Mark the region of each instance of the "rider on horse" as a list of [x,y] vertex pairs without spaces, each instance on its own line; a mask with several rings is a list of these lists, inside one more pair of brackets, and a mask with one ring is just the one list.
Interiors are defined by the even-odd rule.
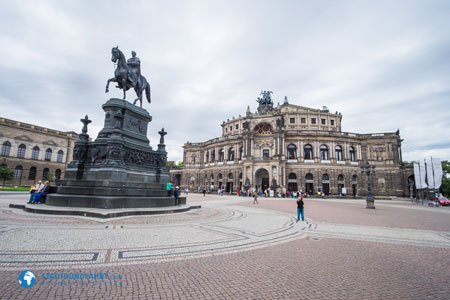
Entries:
[[136,55],[136,51],[131,51],[132,57],[127,60],[127,64],[129,68],[129,78],[133,86],[138,87],[139,84],[140,86],[140,78],[141,74],[140,65],[140,60]]

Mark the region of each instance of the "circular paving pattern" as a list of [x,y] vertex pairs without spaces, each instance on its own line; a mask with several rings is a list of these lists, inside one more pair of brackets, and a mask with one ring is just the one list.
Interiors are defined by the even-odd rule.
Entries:
[[193,258],[239,252],[277,244],[304,237],[303,231],[312,225],[307,222],[296,222],[295,218],[291,215],[274,211],[229,205],[233,200],[219,201],[212,204],[205,203],[204,209],[189,212],[160,216],[127,217],[105,221],[74,217],[39,216],[18,210],[3,210],[0,231],[0,266],[6,270],[14,270],[39,267],[40,269],[53,268],[108,266],[118,264],[137,264],[145,262],[157,262]]

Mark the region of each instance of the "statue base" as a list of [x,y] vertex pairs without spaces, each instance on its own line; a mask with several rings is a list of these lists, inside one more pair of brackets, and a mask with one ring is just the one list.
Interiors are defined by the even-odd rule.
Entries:
[[[112,98],[102,106],[105,112],[104,128],[100,131],[96,140],[91,142],[84,129],[79,139],[75,144],[73,160],[68,166],[64,180],[57,181],[57,194],[48,194],[46,204],[52,206],[85,207],[110,209],[111,208],[131,208],[164,207],[177,205],[174,198],[167,195],[165,188],[170,176],[166,167],[167,155],[164,144],[158,145],[158,150],[153,150],[147,137],[147,127],[152,118],[146,110],[138,107],[124,100]],[[184,199],[181,204],[186,204]]]

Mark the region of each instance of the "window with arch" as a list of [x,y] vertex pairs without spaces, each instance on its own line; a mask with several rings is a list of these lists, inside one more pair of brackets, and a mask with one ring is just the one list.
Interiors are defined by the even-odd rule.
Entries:
[[342,151],[342,147],[338,145],[338,147],[337,145],[335,149],[336,153],[336,159],[337,161],[341,161],[343,160]]
[[49,148],[48,148],[45,153],[45,159],[46,161],[50,161],[51,159],[52,154],[52,150]]
[[212,150],[211,157],[211,162],[215,162],[216,159],[215,154],[215,150]]
[[58,150],[57,157],[57,162],[62,163],[63,161],[63,157],[64,153],[61,149],[59,152]]
[[326,172],[324,175],[323,173],[322,180],[323,181],[329,181],[329,176]]
[[288,152],[288,159],[296,159],[297,157],[297,152],[296,154],[297,147],[293,144],[289,144],[287,148]]
[[295,173],[291,173],[288,175],[288,179],[297,179],[297,177]]
[[219,151],[219,162],[223,162],[224,160],[224,150],[222,147]]
[[32,150],[32,154],[31,158],[33,159],[37,159],[39,158],[39,154],[40,150],[38,146],[35,146]]
[[328,151],[328,147],[324,144],[323,143],[320,147],[320,159],[323,160],[329,160]]
[[50,169],[46,168],[43,170],[42,179],[47,180],[48,174],[49,174],[49,170]]
[[234,161],[235,157],[235,151],[234,147],[230,147],[232,148],[229,148],[228,153],[228,161]]
[[242,145],[239,149],[239,160],[242,160],[243,154],[243,147]]
[[5,141],[2,146],[1,155],[2,156],[9,156],[11,148],[11,143],[9,141]]
[[14,171],[14,179],[21,179],[23,170],[23,167],[20,165],[16,166],[16,167]]
[[349,156],[351,162],[352,160],[352,162],[356,161],[356,152],[353,146],[350,146],[349,149]]
[[205,163],[207,163],[209,162],[209,151],[206,152]]
[[352,182],[355,183],[356,183],[358,179],[357,175],[353,175],[352,178]]
[[230,173],[228,175],[228,181],[233,181],[233,175],[234,174]]
[[341,174],[339,174],[337,179],[339,183],[340,182],[343,182],[344,180],[344,176]]
[[28,179],[30,180],[34,180],[36,179],[36,175],[37,171],[36,167],[31,167],[29,171],[29,175]]
[[214,176],[212,173],[210,179],[212,184],[214,184]]
[[221,181],[222,181],[223,178],[221,173],[219,173],[218,176],[218,180]]
[[18,148],[17,157],[19,158],[23,158],[25,157],[26,147],[24,144],[21,144]]
[[311,173],[307,173],[309,174],[306,174],[305,179],[308,180],[313,180],[313,175]]
[[195,164],[196,160],[196,158],[193,154],[191,157],[191,163],[194,164]]
[[60,180],[61,178],[61,173],[62,173],[60,169],[57,169],[55,172],[55,179]]
[[254,130],[255,131],[259,134],[262,135],[268,135],[272,133],[272,130],[270,124],[266,123],[261,123],[257,125],[256,126]]
[[313,158],[313,147],[309,144],[308,144],[304,146],[304,159],[307,160],[312,160]]

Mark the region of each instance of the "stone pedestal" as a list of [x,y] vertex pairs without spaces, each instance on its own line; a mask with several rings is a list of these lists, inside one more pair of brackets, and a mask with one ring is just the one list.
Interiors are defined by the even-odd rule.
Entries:
[[[107,208],[130,208],[175,206],[175,197],[168,197],[165,188],[170,176],[166,167],[167,155],[162,138],[156,151],[150,146],[147,136],[147,127],[152,118],[146,110],[138,107],[124,100],[112,98],[102,106],[105,113],[104,127],[94,142],[89,141],[86,124],[79,139],[75,144],[73,159],[66,171],[65,179],[57,182],[57,193],[48,195],[46,204],[56,206]],[[87,117],[84,123],[88,123]]]

